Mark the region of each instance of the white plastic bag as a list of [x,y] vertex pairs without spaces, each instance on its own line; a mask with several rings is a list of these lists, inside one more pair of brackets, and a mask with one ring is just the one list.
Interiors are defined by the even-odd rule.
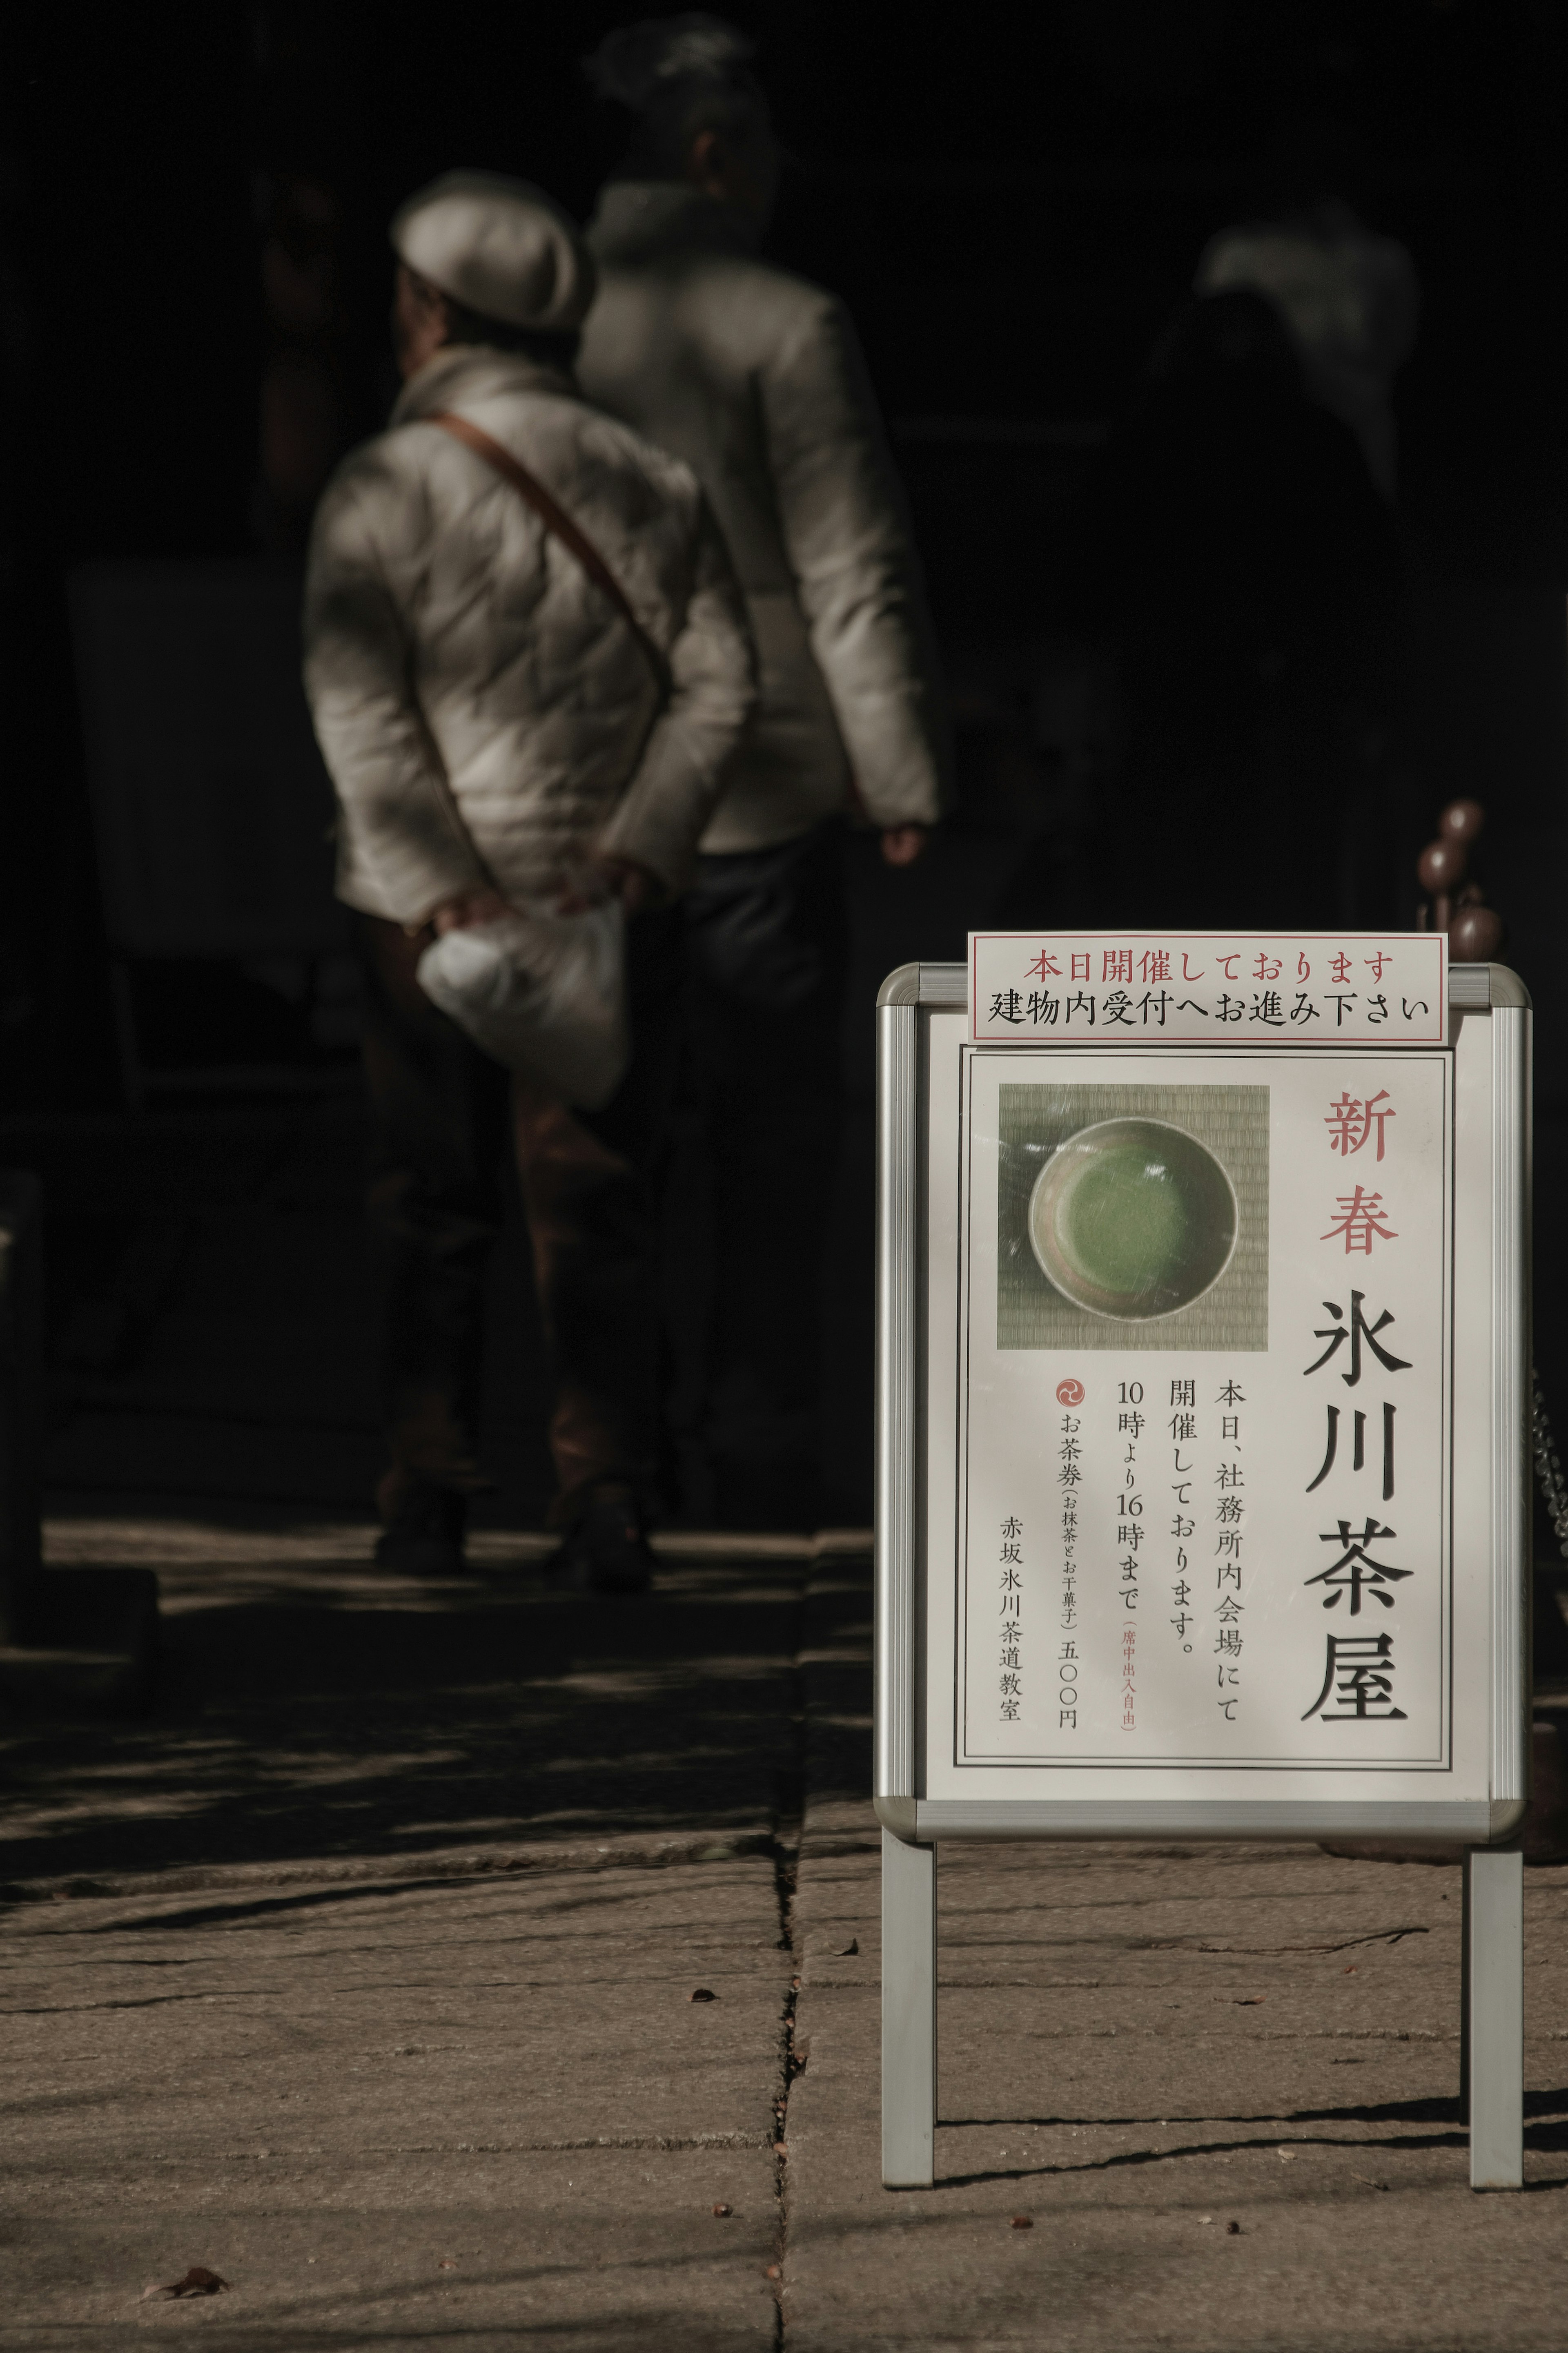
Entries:
[[542,1082],[574,1105],[594,1111],[606,1104],[625,1075],[631,1056],[626,987],[625,916],[619,899],[609,898],[582,913],[566,913],[538,904],[494,921],[447,931],[423,952],[416,970],[419,987],[484,1052],[509,1069]]

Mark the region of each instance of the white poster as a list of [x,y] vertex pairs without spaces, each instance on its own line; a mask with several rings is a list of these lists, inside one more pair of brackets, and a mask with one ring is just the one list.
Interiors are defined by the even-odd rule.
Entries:
[[1247,1053],[1237,1045],[1140,1054],[1123,1044],[1111,1053],[981,1050],[964,1054],[957,1431],[957,1653],[952,1754],[953,1766],[1324,1769],[1443,1769],[1449,1761],[1452,1060],[1442,1051]]

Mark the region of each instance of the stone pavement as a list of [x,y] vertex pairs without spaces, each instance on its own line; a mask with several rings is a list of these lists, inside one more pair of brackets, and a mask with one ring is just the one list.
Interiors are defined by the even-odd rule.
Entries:
[[[536,2348],[542,2353],[1081,2349],[1081,2353],[1559,2348],[1568,2340],[1567,1872],[1527,1873],[1527,2190],[1470,2194],[1458,2105],[1458,1870],[1336,1860],[1312,1848],[1005,1846],[943,1850],[942,2121],[934,2191],[887,2193],[877,2171],[878,1840],[867,1804],[868,1564],[853,1541],[672,1539],[655,1598],[613,1608],[547,1596],[535,1539],[486,1535],[472,1577],[437,1588],[376,1571],[363,1527],[113,1515],[53,1525],[57,1560],[151,1559],[163,1574],[172,1667],[158,1712],[142,1723],[5,1725],[10,1841],[0,1866],[0,1997],[7,2012],[0,2345],[71,2353],[195,2328],[214,2348]],[[230,2283],[219,2295],[142,2299],[196,2264]]]

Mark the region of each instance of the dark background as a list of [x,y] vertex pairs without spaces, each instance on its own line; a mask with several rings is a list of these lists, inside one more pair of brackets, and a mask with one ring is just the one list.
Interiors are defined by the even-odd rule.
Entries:
[[[911,500],[959,723],[963,795],[951,834],[914,878],[886,877],[864,843],[845,851],[859,945],[845,1084],[864,1103],[875,981],[907,955],[948,955],[987,913],[1019,849],[1070,834],[1095,790],[1094,650],[1073,640],[1074,509],[1108,425],[1123,412],[1212,233],[1256,209],[1269,133],[1286,118],[1328,113],[1352,125],[1369,154],[1362,212],[1410,248],[1424,290],[1419,343],[1398,385],[1403,565],[1395,749],[1405,826],[1390,885],[1409,920],[1412,858],[1447,797],[1472,791],[1490,813],[1480,866],[1539,1008],[1543,1190],[1554,1196],[1568,1089],[1568,984],[1558,978],[1564,807],[1563,586],[1568,564],[1568,431],[1563,394],[1568,26],[1550,0],[1060,0],[1034,11],[792,4],[729,10],[753,36],[791,164],[768,251],[846,296],[860,329]],[[412,186],[458,163],[526,174],[585,217],[621,136],[588,102],[577,60],[633,8],[338,5],[12,13],[4,36],[0,261],[5,461],[1,630],[8,672],[0,1053],[18,1155],[53,1173],[58,1225],[50,1286],[68,1307],[119,1250],[92,1221],[82,1166],[122,1119],[63,588],[72,566],[100,557],[289,556],[259,487],[258,393],[279,337],[263,296],[262,256],[282,183],[300,174],[330,192],[331,320],[316,338],[342,445],[379,427],[389,398],[387,215]],[[840,1200],[845,1422],[861,1425],[865,1138]],[[845,1442],[845,1509],[863,1483],[859,1438]],[[1543,1261],[1556,1299],[1554,1241],[1542,1221]]]
[[[1408,519],[1479,564],[1557,567],[1565,523],[1560,377],[1567,55],[1563,10],[1545,0],[1363,0],[1310,6],[1268,0],[1088,0],[1036,10],[906,8],[898,15],[801,3],[730,11],[757,39],[779,130],[795,155],[770,249],[848,297],[890,415],[1069,420],[1113,414],[1186,286],[1205,237],[1248,207],[1267,133],[1284,116],[1332,111],[1357,126],[1374,159],[1368,213],[1415,251],[1426,300],[1418,351],[1400,389]],[[293,164],[322,175],[342,199],[358,427],[378,424],[389,210],[411,187],[458,161],[528,174],[583,217],[620,143],[616,125],[589,106],[576,60],[626,9],[354,5],[15,12],[5,57],[8,278],[32,328],[34,426],[74,462],[50,492],[56,539],[75,549],[199,553],[246,545],[260,333],[256,175]]]
[[[987,691],[984,649],[1048,625],[1062,595],[1063,520],[1096,430],[1123,409],[1210,234],[1251,209],[1268,132],[1284,118],[1327,111],[1352,124],[1372,158],[1363,210],[1413,249],[1425,297],[1418,350],[1399,383],[1403,519],[1415,586],[1404,750],[1433,806],[1461,784],[1494,807],[1493,860],[1519,881],[1515,951],[1542,926],[1540,828],[1561,822],[1560,604],[1568,523],[1563,387],[1565,23],[1552,0],[1397,0],[1310,5],[1260,0],[1063,0],[1039,10],[736,6],[753,35],[793,161],[769,249],[848,298],[896,434],[959,701]],[[258,389],[268,349],[258,257],[277,174],[310,174],[335,198],[333,353],[343,441],[377,428],[388,397],[386,216],[409,188],[458,161],[527,173],[584,216],[620,144],[617,126],[588,103],[577,59],[625,9],[340,5],[14,12],[5,38],[3,144],[6,585],[15,789],[6,844],[25,920],[7,943],[4,1015],[14,1080],[33,1100],[95,1092],[112,1082],[83,949],[93,896],[60,587],[83,557],[244,554],[257,546]]]

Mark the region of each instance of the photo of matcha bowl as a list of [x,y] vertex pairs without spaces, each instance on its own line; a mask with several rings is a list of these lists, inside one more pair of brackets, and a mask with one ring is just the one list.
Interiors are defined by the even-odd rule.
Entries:
[[1028,1231],[1036,1258],[1050,1283],[1068,1299],[1089,1313],[1114,1321],[1142,1322],[1172,1314],[1195,1302],[1217,1282],[1231,1260],[1239,1227],[1237,1197],[1228,1174],[1211,1152],[1186,1132],[1160,1119],[1119,1116],[1081,1129],[1056,1147],[1034,1187],[1028,1208]]

